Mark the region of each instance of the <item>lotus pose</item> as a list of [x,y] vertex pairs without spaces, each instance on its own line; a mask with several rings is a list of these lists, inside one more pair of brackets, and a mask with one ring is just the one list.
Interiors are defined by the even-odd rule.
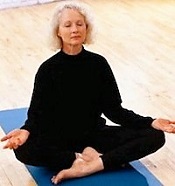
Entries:
[[[37,166],[44,166],[56,169],[58,173],[50,180],[55,184],[59,183],[63,180],[73,178],[86,176],[101,171],[118,170],[131,161],[139,159],[153,153],[162,147],[165,142],[164,132],[175,133],[174,122],[164,119],[142,116],[134,112],[123,107],[120,93],[113,73],[105,57],[101,55],[85,49],[85,45],[92,43],[94,27],[89,9],[82,3],[74,1],[63,1],[58,3],[58,6],[55,11],[52,22],[52,46],[58,50],[55,54],[41,64],[36,74],[31,102],[28,111],[27,119],[21,128],[12,131],[2,138],[1,141],[8,141],[3,148],[8,148],[13,149],[17,159],[25,164]],[[106,125],[106,121],[102,116],[102,114],[117,125],[111,126]]]

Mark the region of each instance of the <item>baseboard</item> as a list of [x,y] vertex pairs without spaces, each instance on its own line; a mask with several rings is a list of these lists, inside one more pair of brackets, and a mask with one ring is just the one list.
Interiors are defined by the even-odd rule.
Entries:
[[28,6],[32,5],[39,4],[47,3],[57,1],[55,0],[1,0],[0,3],[0,10],[5,9],[11,8],[15,8],[24,6]]

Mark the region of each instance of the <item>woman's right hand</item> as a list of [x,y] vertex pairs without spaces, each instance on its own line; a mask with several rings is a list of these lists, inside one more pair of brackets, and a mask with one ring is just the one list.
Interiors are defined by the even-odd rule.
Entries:
[[28,138],[30,133],[28,133],[30,132],[24,129],[16,129],[10,132],[2,138],[1,137],[1,142],[3,142],[7,140],[7,142],[5,146],[2,148],[6,149],[8,148],[11,149],[16,149],[20,146],[24,144]]

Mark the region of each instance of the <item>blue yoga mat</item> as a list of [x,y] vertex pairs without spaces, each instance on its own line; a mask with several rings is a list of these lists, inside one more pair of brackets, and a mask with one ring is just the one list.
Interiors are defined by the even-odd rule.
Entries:
[[[163,186],[154,176],[154,175],[149,172],[143,164],[139,161],[134,161],[130,163],[131,166],[125,169],[115,171],[111,172],[99,173],[85,177],[76,179],[66,180],[59,184],[61,186]],[[0,125],[5,132],[6,133],[7,133],[13,129],[18,128],[23,124],[26,118],[27,108],[19,108],[21,109],[6,110],[0,111]],[[53,185],[50,180],[55,173],[52,171],[44,167],[40,167],[30,166],[26,165],[26,166],[33,177],[39,186],[53,186]]]

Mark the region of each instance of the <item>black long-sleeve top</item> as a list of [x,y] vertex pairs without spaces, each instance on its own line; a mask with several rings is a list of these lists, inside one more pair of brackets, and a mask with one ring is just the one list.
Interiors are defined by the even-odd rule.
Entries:
[[125,109],[121,106],[122,100],[112,71],[106,59],[101,55],[88,51],[84,49],[77,55],[71,55],[65,54],[62,50],[41,64],[35,77],[34,87],[30,106],[28,112],[28,117],[25,123],[21,128],[28,130],[32,135],[38,135],[42,138],[49,141],[54,140],[77,138],[92,131],[104,123],[101,118],[102,113],[109,119],[115,123],[122,125],[120,126],[128,127],[145,128],[150,126],[153,120],[151,117],[144,117],[137,114],[130,110]]

